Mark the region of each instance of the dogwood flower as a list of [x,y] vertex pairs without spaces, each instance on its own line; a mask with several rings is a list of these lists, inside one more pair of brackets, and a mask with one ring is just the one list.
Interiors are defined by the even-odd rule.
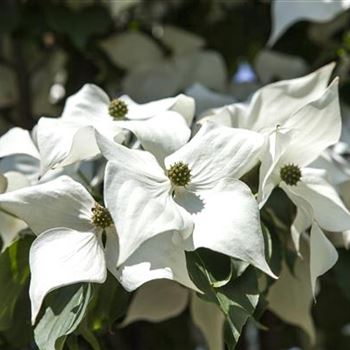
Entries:
[[87,84],[75,94],[68,99],[61,117],[57,119],[47,118],[40,118],[36,131],[38,146],[41,152],[44,170],[60,165],[67,165],[77,161],[93,157],[99,154],[99,150],[95,140],[94,129],[98,130],[102,134],[112,140],[122,142],[125,137],[123,129],[131,130],[137,137],[145,149],[151,148],[163,141],[166,134],[166,144],[167,148],[178,147],[187,141],[190,136],[190,131],[187,125],[191,123],[194,111],[194,103],[192,99],[182,95],[139,105],[126,96],[111,101],[107,94],[97,86],[91,84]]
[[[153,261],[158,268],[162,263],[165,271],[169,265],[169,244],[183,246],[188,250],[204,247],[244,260],[273,276],[264,256],[264,244],[260,224],[257,204],[248,187],[238,179],[256,163],[264,139],[257,133],[246,130],[238,130],[224,127],[207,122],[199,131],[191,141],[172,154],[166,157],[163,164],[158,163],[154,156],[149,152],[132,150],[112,142],[98,133],[97,140],[102,153],[109,161],[106,168],[104,196],[110,205],[109,209],[118,229],[119,247],[119,257],[116,267],[120,274],[124,272],[117,268],[130,257],[139,260],[139,265],[152,270]],[[126,280],[122,281],[125,288],[132,288]],[[169,242],[163,251],[163,243]]]
[[291,229],[293,239],[295,246],[299,251],[299,236],[311,225],[310,254],[311,282],[313,291],[315,291],[316,278],[333,266],[337,259],[337,253],[320,228],[330,231],[344,231],[350,228],[350,214],[339,197],[336,191],[327,181],[325,171],[318,169],[306,168],[316,158],[329,146],[337,142],[340,136],[341,128],[341,121],[338,98],[338,85],[336,79],[327,89],[322,96],[304,106],[289,119],[277,126],[275,130],[269,136],[266,150],[263,154],[261,161],[259,198],[261,206],[265,203],[274,187],[280,186],[297,208],[297,214]]
[[166,139],[164,146],[172,151],[186,142],[190,136],[190,130],[187,125],[191,123],[194,112],[194,100],[184,95],[139,105],[126,96],[123,96],[119,99],[111,101],[105,92],[94,85],[85,85],[82,89],[68,99],[61,118],[41,118],[31,136],[28,131],[18,128],[13,128],[0,139],[0,157],[18,154],[25,154],[40,161],[40,175],[45,174],[48,170],[58,167],[66,166],[85,159],[91,158],[99,154],[99,150],[96,144],[94,130],[96,129],[105,136],[118,142],[122,142],[125,138],[123,128],[132,131],[138,138],[145,149],[156,149],[156,145]]
[[[117,233],[108,209],[97,203],[85,188],[77,182],[66,176],[62,176],[52,181],[9,193],[0,195],[0,208],[23,219],[38,237],[33,242],[30,253],[30,264],[32,277],[30,287],[30,296],[32,304],[32,320],[34,324],[44,298],[46,294],[55,289],[70,284],[81,282],[94,282],[101,283],[105,282],[107,267],[117,278],[121,277],[116,273],[116,264],[119,252]],[[165,271],[156,269],[159,260],[155,255],[153,269],[149,274],[142,274],[143,265],[138,265],[137,258],[133,257],[125,261],[122,267],[125,271],[123,276],[137,288],[140,284],[155,278],[171,278],[170,273],[175,273],[179,282],[193,289],[197,289],[189,278],[187,271],[184,250],[168,244],[166,239],[161,241],[164,249],[168,249],[168,261],[174,261],[171,265],[172,270],[164,276]],[[145,245],[142,250],[146,255],[149,249],[153,251],[152,241],[150,246]],[[106,235],[106,243],[104,248],[102,241],[104,231]]]
[[0,195],[0,208],[24,220],[38,237],[33,243],[30,252],[30,265],[31,271],[30,294],[32,306],[32,322],[34,323],[44,298],[46,294],[55,289],[63,286],[83,281],[103,283],[106,277],[106,259],[115,259],[112,255],[106,256],[102,244],[102,234],[105,229],[107,241],[116,234],[112,220],[107,209],[98,204],[83,186],[65,175],[55,180],[42,184],[32,186]]
[[349,214],[335,190],[325,179],[325,174],[316,169],[305,168],[319,157],[326,148],[336,143],[340,138],[341,124],[336,80],[327,88],[328,81],[334,66],[330,64],[304,77],[270,84],[257,91],[253,96],[249,104],[235,104],[208,112],[208,116],[203,120],[209,119],[224,125],[246,128],[257,131],[267,137],[266,149],[262,153],[261,161],[258,199],[262,207],[275,187],[279,186],[283,189],[298,208],[297,215],[291,229],[293,241],[298,252],[299,250],[299,238],[301,233],[311,226],[310,256],[311,281],[313,292],[315,288],[316,278],[328,270],[335,262],[337,258],[337,253],[320,228],[335,232],[346,231],[349,227]]

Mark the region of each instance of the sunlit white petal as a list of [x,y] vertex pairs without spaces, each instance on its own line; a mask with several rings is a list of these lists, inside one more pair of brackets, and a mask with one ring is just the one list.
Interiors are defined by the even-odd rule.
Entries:
[[249,170],[257,163],[264,141],[263,137],[257,133],[241,129],[234,129],[226,127],[210,122],[206,122],[192,140],[176,152],[165,159],[165,164],[167,169],[173,164],[180,161],[185,162],[191,170],[191,182],[188,189],[197,189],[212,188],[221,179],[226,177],[239,178]]
[[54,228],[43,233],[33,242],[30,252],[30,266],[31,270],[30,295],[32,306],[32,323],[34,323],[39,311],[45,296],[54,289],[79,282],[92,282],[103,283],[106,278],[106,267],[103,249],[98,240],[95,232],[85,232],[77,231],[66,228]]
[[0,207],[13,214],[25,221],[37,235],[48,229],[55,227],[67,227],[78,230],[88,230],[93,227],[90,221],[91,215],[91,210],[94,206],[94,200],[83,186],[66,176],[63,176],[55,180],[42,184],[28,187],[0,195]]
[[191,213],[195,224],[193,233],[186,241],[186,249],[191,250],[203,247],[231,256],[252,264],[268,274],[274,276],[265,259],[264,241],[261,229],[259,211],[257,203],[248,187],[242,181],[230,179],[232,180],[222,180],[211,190],[205,190],[192,193],[183,191],[177,195],[176,200]]
[[166,279],[173,280],[191,289],[198,290],[189,277],[187,269],[185,253],[182,246],[175,243],[173,235],[177,233],[167,232],[156,236],[145,241],[117,270],[115,266],[109,269],[126,289],[130,291],[134,290],[149,281],[157,279]]

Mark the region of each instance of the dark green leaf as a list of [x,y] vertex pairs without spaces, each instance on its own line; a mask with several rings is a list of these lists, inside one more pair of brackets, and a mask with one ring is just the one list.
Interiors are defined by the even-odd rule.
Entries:
[[94,297],[90,305],[87,317],[89,322],[89,328],[96,330],[109,329],[115,321],[121,318],[125,315],[128,305],[129,295],[114,277],[109,272],[107,279],[104,284],[94,286]]
[[20,240],[19,240],[8,248],[5,252],[0,255],[0,286],[1,284],[0,293],[0,330],[4,330],[10,328],[13,322],[13,315],[17,300],[19,297],[23,288],[28,280],[29,274],[29,270],[28,259],[30,246],[32,241],[31,237],[27,236]]
[[214,288],[212,281],[212,274],[207,268],[206,262],[199,252],[186,253],[187,264],[191,278],[198,287],[205,293],[202,297],[217,304],[224,314],[226,318],[225,341],[230,350],[235,348],[243,327],[247,321],[253,314],[259,299],[259,294],[257,276],[255,268],[250,266],[237,278],[232,280],[224,286],[220,288]]

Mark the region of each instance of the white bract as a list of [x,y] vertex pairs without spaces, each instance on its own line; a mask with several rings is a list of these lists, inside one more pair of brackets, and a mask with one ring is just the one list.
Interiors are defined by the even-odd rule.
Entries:
[[212,110],[210,110],[205,114],[206,118],[203,120],[209,119],[222,125],[239,128],[244,128],[260,132],[270,132],[278,125],[287,120],[302,107],[323,94],[326,89],[335,64],[331,63],[305,76],[294,79],[281,81],[267,85],[256,91],[247,103],[236,103]]
[[[135,259],[135,276],[122,276],[121,280],[126,289],[133,289],[142,283],[128,282],[129,278],[142,280],[148,273],[151,277],[154,267],[159,273],[157,278],[172,278],[186,285],[183,277],[171,272],[175,261],[171,252],[177,245],[177,250],[192,250],[203,247],[249,262],[270,275],[274,276],[266,262],[264,254],[264,243],[260,225],[258,206],[249,188],[238,179],[254,166],[258,159],[264,138],[252,131],[227,128],[208,122],[199,131],[191,141],[164,159],[164,163],[159,163],[151,153],[144,151],[131,150],[110,141],[101,135],[96,135],[102,154],[109,160],[106,170],[104,195],[110,205],[109,209],[118,229],[119,249],[118,267],[128,259]],[[127,269],[117,268],[116,273],[123,274]]]
[[[26,223],[10,213],[9,213],[0,209],[0,235],[2,242],[2,246],[1,253],[14,242],[18,238],[18,233],[27,227]],[[4,174],[0,174],[0,194],[13,191],[18,189],[29,185],[29,183],[25,176],[20,173],[16,172],[8,172]]]

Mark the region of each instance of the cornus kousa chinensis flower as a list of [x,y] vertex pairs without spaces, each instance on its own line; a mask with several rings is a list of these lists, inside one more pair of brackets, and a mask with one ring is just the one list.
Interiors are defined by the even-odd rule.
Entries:
[[326,148],[334,144],[339,140],[341,129],[341,120],[339,108],[337,79],[327,87],[328,81],[334,65],[328,65],[304,77],[287,81],[283,81],[268,85],[255,93],[249,104],[236,104],[213,111],[214,115],[206,118],[228,125],[243,127],[258,131],[265,136],[265,148],[261,155],[261,162],[258,199],[262,208],[273,189],[278,186],[284,190],[290,199],[297,206],[297,214],[291,229],[292,236],[295,246],[298,252],[300,234],[311,226],[310,255],[310,268],[312,289],[315,290],[316,278],[333,266],[337,258],[336,250],[328,240],[320,228],[330,231],[344,231],[350,228],[350,215],[340,199],[336,191],[327,181],[325,171],[305,167],[321,156]]
[[[194,111],[194,103],[192,99],[184,95],[174,97],[139,105],[126,96],[111,100],[105,92],[95,85],[88,84],[68,99],[61,117],[57,119],[43,118],[39,120],[36,133],[39,147],[44,162],[43,167],[44,171],[58,165],[67,165],[77,161],[93,157],[99,154],[99,150],[95,141],[94,129],[108,138],[117,142],[123,142],[125,138],[124,129],[132,131],[145,149],[154,143],[162,141],[161,135],[167,135],[167,143],[169,148],[174,138],[172,133],[176,132],[185,137],[184,143],[189,138],[190,134],[187,124],[191,123]],[[150,130],[153,131],[150,137]]]
[[[102,153],[109,161],[106,169],[104,193],[112,216],[118,228],[119,254],[115,272],[127,289],[133,289],[143,283],[143,277],[152,274],[152,270],[156,267],[159,273],[157,277],[170,278],[184,283],[182,278],[174,271],[170,272],[175,261],[168,255],[169,245],[188,251],[203,247],[249,262],[270,275],[274,276],[266,262],[264,252],[264,243],[260,225],[258,206],[249,188],[238,179],[248,171],[257,161],[263,142],[263,137],[254,132],[224,127],[209,122],[204,124],[194,138],[175,152],[165,157],[163,163],[159,163],[153,155],[146,151],[132,150],[112,142],[98,133],[97,140]],[[128,259],[135,259],[134,274],[130,268],[119,267]]]
[[333,266],[337,258],[336,250],[328,240],[320,228],[330,231],[344,231],[350,229],[350,214],[343,204],[336,191],[327,180],[325,171],[306,167],[321,154],[327,147],[337,142],[340,136],[341,124],[336,79],[325,91],[321,96],[303,107],[284,123],[276,128],[268,138],[266,152],[264,152],[261,160],[259,197],[262,206],[275,186],[280,186],[291,200],[297,206],[297,215],[291,228],[292,236],[295,245],[299,250],[299,235],[311,226],[310,253],[310,267],[312,287],[314,291],[316,278]]
[[[32,306],[32,319],[34,323],[46,294],[57,288],[82,281],[102,283],[106,280],[106,261],[116,261],[117,252],[106,248],[115,245],[116,233],[112,219],[107,208],[97,202],[82,185],[66,176],[62,176],[52,181],[42,184],[28,187],[0,195],[0,209],[24,220],[37,236],[31,247],[30,254],[30,266],[31,272],[30,295]],[[106,247],[102,246],[102,233],[106,233]]]
[[[50,169],[71,164],[82,160],[89,159],[100,153],[95,141],[94,130],[117,142],[123,142],[125,138],[125,130],[131,130],[138,138],[142,145],[146,149],[155,143],[159,143],[166,139],[168,148],[180,145],[173,145],[174,139],[174,132],[180,134],[184,138],[183,142],[187,141],[190,136],[190,131],[187,125],[191,123],[194,112],[194,103],[192,98],[183,95],[139,105],[126,96],[111,101],[105,92],[96,86],[87,84],[74,95],[68,98],[61,118],[49,118],[41,117],[32,135],[27,131],[20,128],[13,128],[0,139],[0,158],[16,154],[24,154],[40,161],[40,175],[44,174]],[[167,138],[163,138],[166,134]]]

